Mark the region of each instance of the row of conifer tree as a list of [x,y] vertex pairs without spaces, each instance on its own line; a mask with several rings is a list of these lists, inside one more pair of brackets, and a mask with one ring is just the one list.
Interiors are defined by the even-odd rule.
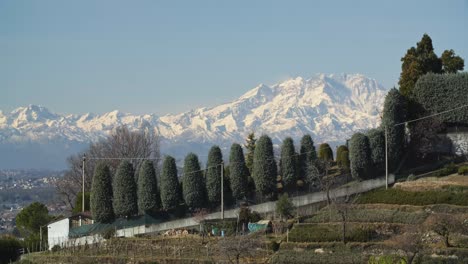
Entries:
[[[99,222],[110,222],[117,217],[127,217],[139,214],[156,212],[162,210],[172,210],[183,204],[189,209],[206,208],[215,208],[221,204],[221,170],[223,170],[224,202],[228,204],[249,198],[255,195],[270,199],[275,199],[278,188],[278,176],[284,190],[292,191],[297,188],[311,183],[308,167],[312,165],[317,158],[331,162],[333,161],[333,152],[330,146],[325,143],[320,145],[318,153],[309,134],[302,137],[300,144],[300,150],[296,152],[293,140],[288,137],[282,143],[279,163],[275,159],[273,145],[270,136],[263,135],[257,140],[252,132],[248,137],[246,145],[247,152],[245,156],[242,146],[236,143],[232,144],[230,151],[229,161],[225,167],[221,149],[217,146],[213,146],[209,152],[206,168],[202,170],[197,154],[190,153],[185,157],[183,171],[179,175],[175,159],[169,155],[164,158],[161,171],[157,178],[154,163],[149,160],[144,161],[136,174],[130,161],[124,160],[120,163],[113,178],[109,167],[104,163],[98,164],[95,169],[90,200],[91,211],[95,220]],[[346,146],[340,146],[337,151],[337,162],[346,172],[349,168],[348,150]]]

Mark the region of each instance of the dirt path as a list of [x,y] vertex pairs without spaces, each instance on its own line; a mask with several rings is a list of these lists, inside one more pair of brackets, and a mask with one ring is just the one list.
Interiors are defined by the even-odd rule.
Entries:
[[413,181],[402,182],[394,184],[394,187],[402,189],[408,191],[419,191],[434,190],[441,189],[448,186],[463,186],[468,187],[468,176],[464,176],[456,174],[453,174],[448,176],[437,178],[439,177],[431,177],[423,178]]

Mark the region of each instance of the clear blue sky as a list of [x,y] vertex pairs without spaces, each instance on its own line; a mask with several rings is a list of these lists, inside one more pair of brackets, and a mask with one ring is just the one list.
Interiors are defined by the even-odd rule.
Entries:
[[289,77],[298,76],[308,77],[317,72],[332,73],[362,73],[376,79],[388,88],[397,84],[401,65],[400,59],[409,47],[415,45],[425,32],[430,34],[438,55],[445,49],[454,49],[457,54],[468,60],[468,1],[217,1],[80,1],[21,1],[5,0],[0,2],[0,110],[9,111],[16,107],[31,104],[41,104],[56,112],[65,113],[104,112],[116,109],[133,113],[175,113],[201,106],[212,106],[234,99],[260,83],[272,84]]

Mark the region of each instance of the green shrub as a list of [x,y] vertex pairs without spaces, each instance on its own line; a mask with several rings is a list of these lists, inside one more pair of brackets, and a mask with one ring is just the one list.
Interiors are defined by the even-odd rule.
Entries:
[[438,171],[435,176],[440,177],[446,176],[457,172],[457,169],[454,163],[452,163],[445,165],[444,168]]
[[57,252],[62,248],[58,245],[54,245],[51,249],[52,252]]
[[279,243],[275,241],[270,241],[270,243],[268,245],[269,249],[275,252],[277,252],[278,251],[280,247],[280,243]]
[[368,261],[368,264],[407,264],[407,261],[405,257],[403,257],[396,255],[383,255],[381,256],[371,256]]
[[407,178],[407,181],[413,181],[417,179],[417,178],[414,174],[410,174]]
[[458,170],[458,174],[461,175],[468,175],[468,166],[464,165],[466,166],[461,166]]
[[115,229],[111,227],[106,229],[101,232],[101,236],[105,239],[109,239],[115,236]]
[[0,237],[0,263],[10,263],[16,261],[19,257],[19,249],[23,247],[22,246],[20,241],[12,237]]

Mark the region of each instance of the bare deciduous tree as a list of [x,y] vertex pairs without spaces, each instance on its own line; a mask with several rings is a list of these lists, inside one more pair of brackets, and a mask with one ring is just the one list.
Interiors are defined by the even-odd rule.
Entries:
[[238,264],[241,260],[245,259],[244,263],[245,262],[249,262],[248,259],[254,259],[254,253],[256,249],[261,247],[262,245],[259,239],[251,237],[247,235],[241,235],[243,236],[225,237],[218,242],[218,246],[223,253],[227,256],[230,263],[234,263]]
[[208,214],[209,213],[207,209],[203,208],[199,209],[196,209],[195,213],[193,215],[193,219],[200,225],[199,228],[200,233],[202,236],[202,244],[204,243],[206,232],[204,227],[204,223]]
[[83,182],[82,177],[82,157],[86,154],[85,171],[85,189],[89,191],[91,188],[92,177],[94,173],[94,169],[98,161],[104,160],[109,166],[113,176],[121,160],[126,159],[130,161],[134,167],[137,175],[140,164],[146,159],[150,159],[154,161],[155,170],[159,175],[159,170],[161,157],[160,152],[160,144],[159,137],[155,130],[147,126],[140,129],[132,131],[127,126],[122,126],[117,128],[106,138],[98,142],[92,143],[86,151],[70,156],[67,160],[68,168],[63,178],[57,181],[56,188],[63,203],[68,206],[71,211],[74,207],[76,198],[79,192],[81,192]]
[[326,192],[327,204],[331,211],[332,198],[330,194],[331,187],[334,185],[335,181],[334,177],[330,177],[328,174],[331,166],[331,162],[326,160],[318,159],[313,162],[313,164],[308,164],[308,170],[311,172],[306,175],[310,175],[310,179],[307,179],[308,184],[318,188],[322,191]]

